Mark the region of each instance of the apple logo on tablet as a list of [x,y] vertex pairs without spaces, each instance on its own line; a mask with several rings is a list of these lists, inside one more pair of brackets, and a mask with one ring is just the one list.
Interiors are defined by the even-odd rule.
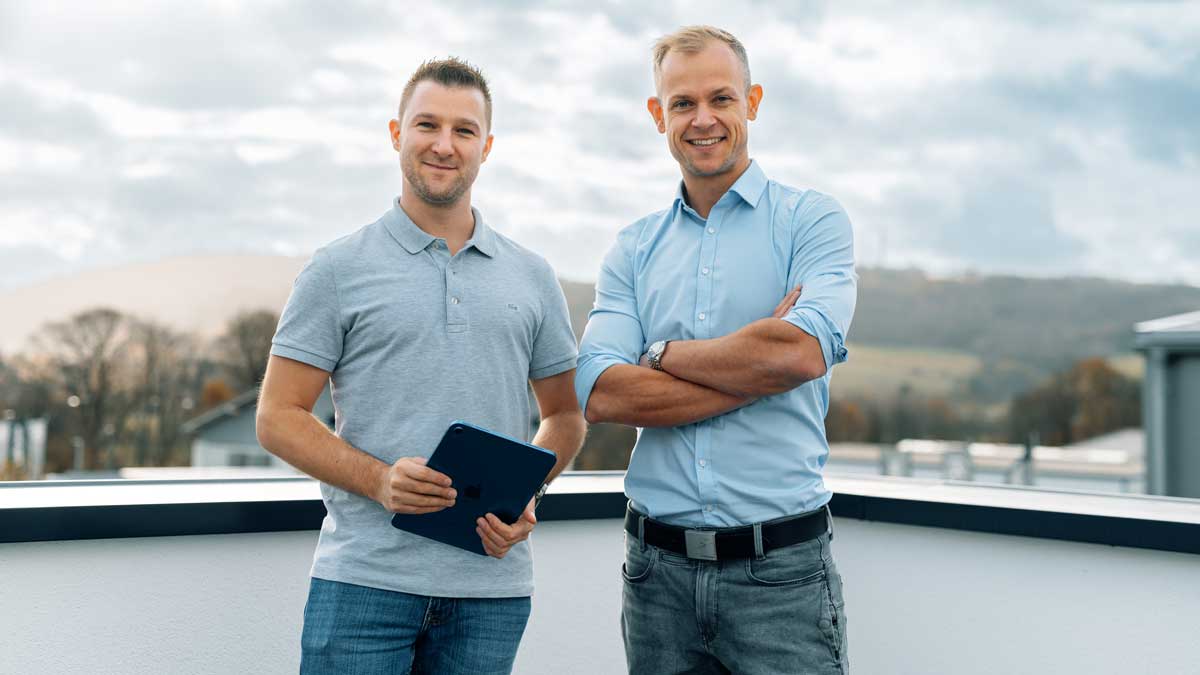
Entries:
[[481,496],[481,486],[477,484],[473,485],[467,485],[464,489],[464,497],[472,499],[479,499]]

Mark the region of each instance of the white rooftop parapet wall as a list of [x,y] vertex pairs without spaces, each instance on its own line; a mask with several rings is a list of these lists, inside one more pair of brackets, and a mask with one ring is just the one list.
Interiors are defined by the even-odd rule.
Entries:
[[[1200,563],[1195,555],[852,520],[835,518],[834,552],[844,575],[853,672],[871,674],[973,675],[1042,672],[1062,675],[1195,672],[1195,626],[1200,625]],[[315,532],[298,532],[0,544],[0,633],[6,637],[0,655],[0,672],[33,675],[44,673],[296,673],[302,611]],[[536,594],[533,613],[517,663],[518,674],[601,675],[625,672],[619,630],[621,526],[618,520],[544,521],[535,534]]]

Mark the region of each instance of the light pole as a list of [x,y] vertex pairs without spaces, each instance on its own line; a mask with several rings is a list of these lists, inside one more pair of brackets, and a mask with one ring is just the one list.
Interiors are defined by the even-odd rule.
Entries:
[[[82,422],[78,415],[74,415],[76,424],[76,432],[72,437],[71,441],[73,452],[73,467],[75,471],[84,471],[85,450],[83,439],[78,432]],[[70,394],[66,401],[69,408],[76,410],[80,407],[82,400],[78,395]]]

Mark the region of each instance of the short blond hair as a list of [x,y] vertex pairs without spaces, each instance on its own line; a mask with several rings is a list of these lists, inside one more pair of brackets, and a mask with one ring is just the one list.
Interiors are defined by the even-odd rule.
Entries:
[[747,53],[742,43],[730,33],[722,29],[707,25],[694,25],[683,27],[658,39],[652,49],[655,86],[658,87],[661,80],[663,62],[668,53],[674,50],[692,54],[700,52],[712,42],[725,43],[741,61],[746,91],[751,87],[751,79]]

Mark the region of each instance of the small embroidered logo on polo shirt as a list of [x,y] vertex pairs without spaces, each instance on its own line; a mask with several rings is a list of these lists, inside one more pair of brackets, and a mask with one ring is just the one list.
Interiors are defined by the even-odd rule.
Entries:
[[506,305],[508,309],[514,311],[518,311],[518,305],[514,303],[507,303],[507,305]]

